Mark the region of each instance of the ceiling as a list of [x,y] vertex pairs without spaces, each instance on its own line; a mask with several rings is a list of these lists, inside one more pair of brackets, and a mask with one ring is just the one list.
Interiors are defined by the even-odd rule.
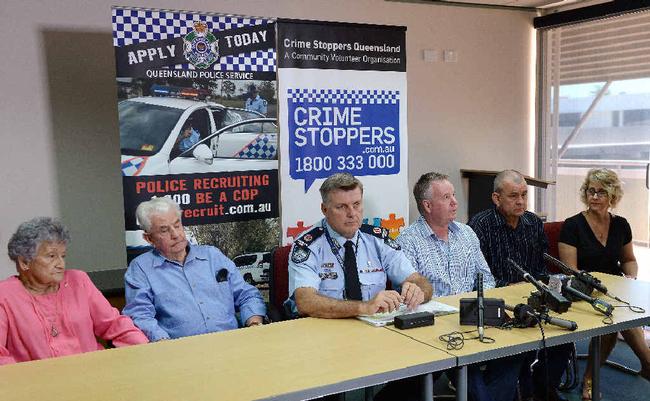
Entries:
[[506,7],[515,7],[531,9],[537,9],[544,10],[553,9],[576,8],[605,2],[609,0],[424,0],[424,2],[439,3],[446,3],[444,2],[459,4],[464,3],[474,5],[480,5]]

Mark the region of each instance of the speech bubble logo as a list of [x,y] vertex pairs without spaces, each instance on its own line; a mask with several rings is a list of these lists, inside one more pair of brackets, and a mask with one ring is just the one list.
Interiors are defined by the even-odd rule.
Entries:
[[399,91],[374,90],[326,89],[288,89],[287,96],[288,101],[289,167],[291,179],[304,180],[305,194],[316,179],[328,177],[334,173],[347,172],[356,176],[397,174],[400,170]]

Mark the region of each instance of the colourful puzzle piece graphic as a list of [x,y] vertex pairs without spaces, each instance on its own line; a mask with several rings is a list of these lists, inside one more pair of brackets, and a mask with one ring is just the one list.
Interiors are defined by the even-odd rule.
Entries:
[[389,213],[389,219],[381,219],[381,226],[389,230],[389,236],[393,239],[397,238],[400,233],[400,228],[405,226],[404,217],[397,218],[395,213]]
[[304,225],[304,221],[298,219],[296,227],[288,227],[287,230],[287,237],[293,238],[294,240],[303,232],[307,230],[313,226],[309,225],[311,226],[306,226]]

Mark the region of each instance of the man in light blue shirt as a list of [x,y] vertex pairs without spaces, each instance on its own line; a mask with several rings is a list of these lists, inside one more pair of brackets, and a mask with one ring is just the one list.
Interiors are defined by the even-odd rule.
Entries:
[[[431,172],[421,176],[414,188],[413,192],[420,216],[413,224],[404,230],[397,239],[405,253],[416,269],[432,283],[435,296],[448,296],[475,290],[477,273],[482,271],[485,289],[495,288],[495,281],[480,249],[480,243],[475,233],[469,226],[455,221],[458,204],[455,197],[455,191],[447,175]],[[523,361],[523,356],[515,356],[487,362],[482,369],[479,365],[471,365],[468,370],[468,393],[470,400],[481,401],[509,401],[515,399],[518,374]]]
[[246,110],[258,112],[266,116],[267,112],[267,105],[268,105],[267,101],[262,98],[258,93],[258,91],[254,84],[249,87],[249,94],[247,99],[245,103],[245,108]]
[[200,136],[199,132],[194,129],[191,124],[187,123],[182,130],[177,140],[178,146],[178,151],[183,152],[190,148],[200,140]]
[[233,329],[238,327],[236,312],[240,312],[241,320],[245,326],[261,325],[266,314],[265,304],[258,290],[245,282],[233,262],[213,246],[189,245],[182,225],[180,208],[173,200],[163,197],[150,200],[139,205],[136,211],[138,223],[145,230],[144,237],[154,249],[134,259],[130,264],[125,275],[125,285],[126,305],[122,313],[131,317],[135,324],[146,334],[150,341],[155,341]]
[[[325,217],[319,224],[299,237],[293,245],[289,265],[289,299],[286,303],[294,314],[328,318],[341,318],[394,310],[403,303],[412,308],[431,298],[431,287],[425,278],[418,274],[385,229],[361,224],[363,213],[363,187],[360,181],[348,173],[338,173],[329,177],[320,188],[322,200],[321,209]],[[401,287],[401,291],[386,290],[386,279],[391,280],[395,289]]]

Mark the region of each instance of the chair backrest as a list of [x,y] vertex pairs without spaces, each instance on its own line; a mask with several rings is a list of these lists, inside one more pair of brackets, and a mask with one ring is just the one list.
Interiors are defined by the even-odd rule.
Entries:
[[[558,244],[559,236],[561,230],[563,225],[563,221],[556,222],[545,222],[543,228],[545,233],[547,237],[549,246],[548,253],[555,258],[559,258]],[[546,265],[548,272],[552,274],[561,273],[560,269],[553,265],[547,262]]]
[[286,317],[284,313],[283,303],[288,297],[288,268],[289,256],[291,249],[291,245],[274,247],[271,256],[269,288],[269,298],[270,310],[269,317],[273,320],[280,320]]

